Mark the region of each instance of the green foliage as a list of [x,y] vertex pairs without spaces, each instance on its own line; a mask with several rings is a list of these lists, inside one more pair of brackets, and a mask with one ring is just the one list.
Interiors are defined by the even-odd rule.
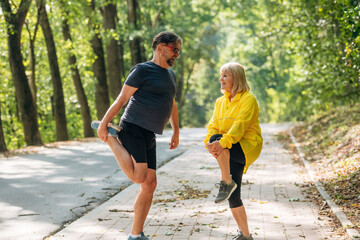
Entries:
[[23,135],[24,135],[19,113],[16,102],[15,95],[15,90],[13,85],[11,73],[9,64],[8,59],[8,55],[7,48],[8,50],[7,39],[7,34],[5,21],[2,16],[0,19],[0,80],[0,87],[1,117],[6,143],[8,149],[12,149],[19,148],[24,146],[25,142]]
[[[104,47],[111,37],[115,37],[123,47],[123,56],[126,75],[132,67],[129,40],[137,36],[141,36],[147,60],[152,58],[151,40],[159,31],[168,30],[178,33],[184,40],[181,54],[174,67],[178,83],[183,82],[183,89],[178,89],[181,94],[177,96],[181,125],[189,127],[201,127],[206,125],[212,113],[215,100],[220,96],[219,69],[226,62],[235,61],[244,65],[251,90],[259,102],[261,122],[292,121],[304,120],[313,114],[331,109],[336,106],[351,106],[360,100],[360,1],[352,0],[329,1],[325,0],[310,1],[306,0],[287,1],[267,0],[224,0],[164,1],[154,0],[138,1],[140,9],[138,16],[136,29],[128,24],[127,1],[113,1],[117,6],[118,17],[116,31],[105,31],[102,25],[103,19],[101,10],[106,2],[95,0],[96,11],[91,10],[90,1],[81,0],[61,1],[47,0],[47,9],[56,45],[65,98],[68,131],[71,139],[83,137],[80,109],[71,75],[71,68],[68,64],[68,57],[70,52],[75,55],[92,116],[96,116],[95,101],[95,81],[92,66],[95,57],[89,42],[95,31],[102,36]],[[0,96],[3,126],[7,145],[10,150],[25,145],[20,117],[17,108],[11,73],[8,61],[6,24],[0,11]],[[40,27],[35,40],[36,65],[37,105],[39,126],[43,143],[56,141],[55,126],[51,97],[53,93],[46,47]],[[37,3],[33,1],[26,19],[21,39],[23,55],[28,77],[30,75],[29,42],[34,33],[37,22]],[[71,30],[72,42],[64,40],[62,33],[62,23],[66,15]],[[19,5],[19,1],[11,1],[12,9]],[[97,25],[96,30],[89,25]]]
[[359,207],[358,201],[360,182],[360,163],[359,159],[360,135],[360,125],[358,120],[360,119],[360,105],[356,103],[353,107],[343,106],[337,107],[312,117],[307,121],[297,126],[293,131],[298,140],[305,151],[304,152],[307,160],[312,160],[312,166],[319,171],[317,173],[318,178],[322,183],[333,200],[342,207],[344,208],[349,218],[355,225],[359,226],[359,212],[355,209]]
[[[294,5],[291,24],[293,36],[290,40],[296,42],[297,44],[293,51],[298,55],[297,63],[298,73],[295,72],[296,76],[288,81],[289,102],[297,103],[289,105],[289,112],[285,114],[290,116],[300,108],[304,112],[296,118],[300,120],[306,119],[310,115],[316,113],[320,110],[330,109],[335,106],[344,105],[351,105],[355,103],[359,100],[360,93],[359,82],[360,78],[358,65],[352,64],[355,59],[359,59],[358,45],[356,40],[359,35],[359,4],[352,1],[318,1],[312,2],[304,1],[300,1]],[[357,11],[357,16],[353,15]]]

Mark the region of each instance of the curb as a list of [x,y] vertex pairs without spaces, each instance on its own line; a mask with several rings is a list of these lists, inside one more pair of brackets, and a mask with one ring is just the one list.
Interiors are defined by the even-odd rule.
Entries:
[[353,225],[342,211],[339,206],[334,203],[331,199],[331,198],[322,185],[321,182],[317,181],[315,177],[315,173],[311,168],[311,166],[307,160],[305,160],[305,156],[302,152],[300,148],[298,143],[292,133],[292,131],[294,127],[291,127],[289,133],[290,131],[290,136],[299,154],[301,159],[307,170],[309,175],[310,175],[312,181],[313,181],[319,192],[326,201],[329,206],[340,222],[342,226],[346,231],[349,236],[352,240],[359,240],[360,236],[359,232],[355,229],[352,229]]

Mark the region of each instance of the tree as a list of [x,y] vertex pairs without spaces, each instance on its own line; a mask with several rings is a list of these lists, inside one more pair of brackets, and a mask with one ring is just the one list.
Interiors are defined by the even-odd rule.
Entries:
[[43,31],[48,52],[48,56],[49,64],[51,72],[51,76],[53,88],[53,94],[54,114],[56,125],[56,135],[58,141],[64,141],[69,139],[68,135],[67,126],[65,107],[64,97],[62,84],[59,67],[55,44],[52,31],[46,10],[45,4],[45,0],[38,0],[38,6],[40,13],[40,25]]
[[62,28],[63,34],[65,41],[70,43],[68,61],[72,74],[73,81],[76,91],[77,97],[81,107],[81,114],[83,122],[84,137],[94,137],[94,132],[91,127],[91,121],[92,121],[89,107],[85,91],[83,87],[79,70],[77,66],[77,60],[75,55],[73,52],[74,48],[73,47],[72,40],[70,32],[70,27],[68,22],[69,20],[69,16],[68,12],[64,8],[63,13],[63,19]]
[[0,152],[6,152],[8,151],[6,145],[4,135],[2,123],[1,116],[1,106],[0,109]]
[[31,71],[29,80],[29,84],[35,107],[37,103],[37,96],[36,77],[36,66],[35,47],[35,42],[37,34],[39,24],[40,12],[38,11],[36,24],[35,25],[35,29],[32,35],[29,24],[26,20],[25,25],[28,32],[29,38],[29,47],[30,71]]
[[15,88],[15,93],[21,115],[21,119],[24,129],[25,139],[26,145],[42,145],[37,118],[37,113],[32,96],[25,71],[25,68],[21,51],[21,33],[24,22],[32,0],[22,0],[16,14],[12,12],[10,4],[8,0],[2,0],[1,5],[7,26],[7,35],[9,58],[10,67]]
[[130,36],[130,50],[132,58],[132,65],[136,65],[138,63],[146,61],[145,54],[144,56],[145,51],[144,47],[142,45],[142,39],[139,35],[137,31],[139,30],[140,13],[139,5],[137,0],[127,0],[128,6],[127,4],[128,10],[128,20],[130,32],[134,32]]
[[121,89],[122,84],[122,80],[124,77],[124,69],[122,59],[119,55],[120,53],[120,48],[119,44],[122,44],[117,40],[116,31],[116,22],[117,16],[116,3],[112,0],[106,0],[104,4],[103,24],[107,34],[108,40],[107,39],[108,44],[106,45],[107,67],[107,75],[109,80],[109,84],[110,96],[114,99],[116,99]]
[[[90,27],[94,33],[93,37],[90,42],[94,53],[93,69],[96,81],[96,97],[95,95],[96,100],[97,118],[102,119],[110,105],[108,86],[106,72],[104,53],[102,39],[100,32],[100,24],[97,23],[95,17],[88,16]],[[95,4],[94,0],[92,0],[90,4],[90,10],[93,16],[96,16],[96,11]]]
[[305,120],[310,116],[340,105],[346,105],[350,106],[360,100],[360,89],[359,44],[360,21],[359,16],[360,10],[359,1],[348,0],[340,1],[327,1],[323,0],[317,1],[300,0],[295,2],[287,2],[285,5],[288,9],[285,23],[291,32],[288,38],[283,39],[293,45],[291,49],[295,63],[292,69],[298,69],[298,71],[291,71],[292,76],[287,83],[286,98],[283,99],[287,105],[287,112],[283,115],[289,119]]

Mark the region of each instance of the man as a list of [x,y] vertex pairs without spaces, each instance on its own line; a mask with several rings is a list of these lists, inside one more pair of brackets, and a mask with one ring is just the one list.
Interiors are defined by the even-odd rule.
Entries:
[[[162,32],[154,37],[152,45],[153,51],[153,59],[147,62],[138,64],[132,68],[130,73],[119,95],[115,101],[110,107],[101,121],[94,121],[92,124],[93,128],[97,128],[98,137],[109,145],[114,154],[117,161],[123,171],[132,182],[140,184],[140,189],[134,205],[134,220],[129,240],[145,240],[149,239],[143,234],[143,227],[150,208],[154,192],[157,184],[156,179],[156,145],[155,134],[162,134],[164,128],[169,119],[173,130],[173,133],[170,144],[170,149],[174,149],[178,146],[179,140],[178,112],[175,100],[175,76],[172,70],[167,69],[174,65],[174,61],[178,57],[181,50],[182,40],[179,36],[171,32]],[[120,127],[114,125],[109,123],[129,100],[129,103],[121,119]]]

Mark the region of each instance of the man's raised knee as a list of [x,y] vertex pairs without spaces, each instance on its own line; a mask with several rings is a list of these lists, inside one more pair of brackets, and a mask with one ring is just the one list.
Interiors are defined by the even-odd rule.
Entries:
[[146,174],[142,174],[142,175],[135,176],[130,179],[132,181],[135,183],[140,184],[145,182],[147,176]]

